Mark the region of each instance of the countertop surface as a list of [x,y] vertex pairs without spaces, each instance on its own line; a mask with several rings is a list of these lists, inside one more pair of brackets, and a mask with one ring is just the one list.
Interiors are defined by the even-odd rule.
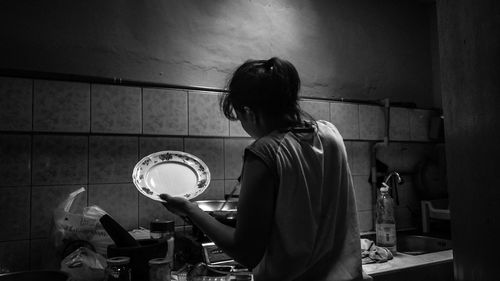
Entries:
[[363,268],[366,273],[372,276],[374,276],[385,273],[390,272],[398,271],[410,268],[441,263],[448,262],[453,260],[453,250],[447,250],[443,251],[418,255],[410,255],[402,253],[397,253],[392,260],[382,263],[377,263],[367,264],[363,265]]

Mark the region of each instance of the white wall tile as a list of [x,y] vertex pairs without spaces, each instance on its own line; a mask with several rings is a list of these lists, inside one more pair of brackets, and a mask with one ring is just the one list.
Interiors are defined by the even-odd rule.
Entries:
[[395,141],[410,141],[410,127],[409,114],[410,110],[406,108],[391,107],[390,110],[390,127],[389,136],[390,140]]
[[248,145],[252,143],[253,140],[248,138],[242,139],[235,139],[228,138],[224,140],[224,146],[225,172],[224,179],[236,179],[240,176],[243,162],[243,154],[244,150]]
[[351,172],[354,175],[369,175],[371,167],[371,143],[369,142],[354,141],[350,141],[348,146],[346,146]]
[[2,187],[0,190],[0,235],[0,241],[11,240],[29,239],[30,235],[30,202],[31,196],[30,187]]
[[34,114],[33,118],[34,126],[34,130],[48,132],[90,132],[90,83],[82,83],[58,81],[34,80]]
[[140,144],[139,153],[140,153],[139,160],[148,155],[156,152],[169,150],[174,151],[184,151],[184,146],[183,142],[184,142],[183,138],[179,137],[160,137],[156,136],[152,137],[147,137],[141,136],[139,142],[140,140]]
[[0,130],[28,131],[32,131],[32,116],[33,80],[28,79],[0,77]]
[[367,210],[371,210],[373,207],[372,191],[372,187],[370,183],[368,181],[368,177],[366,176],[353,176],[353,182],[355,190],[356,202],[358,212],[359,211]]
[[367,140],[383,140],[385,133],[385,122],[384,107],[379,106],[367,105],[359,105],[359,112],[360,134],[360,139]]
[[249,137],[248,133],[244,130],[239,121],[230,121],[229,124],[229,135],[232,137]]
[[332,102],[330,105],[330,120],[338,129],[344,139],[356,140],[360,138],[359,123],[359,105],[357,104],[348,103]]
[[133,183],[126,183],[124,184],[101,184],[89,185],[89,189],[88,196],[89,206],[96,205],[100,207],[110,215],[114,219],[127,230],[131,230],[138,227],[138,192]]
[[188,96],[186,91],[151,88],[143,88],[143,134],[150,134],[181,135],[187,135],[188,131]]
[[0,165],[0,186],[14,186],[27,185],[31,184],[31,141],[32,137],[30,135],[20,134],[2,134],[0,137],[0,154],[2,158]]
[[138,134],[142,132],[141,103],[141,88],[135,87],[96,84],[92,84],[91,91],[91,132],[97,133]]
[[221,112],[219,108],[219,94],[191,91],[189,93],[189,135],[198,136],[229,136],[229,122]]
[[0,242],[0,265],[2,269],[11,272],[29,270],[29,240],[20,240],[17,241]]
[[330,103],[327,101],[320,101],[304,100],[300,100],[299,104],[302,110],[311,115],[314,119],[319,120],[324,120],[329,121],[330,119]]
[[418,109],[414,109],[410,111],[410,134],[411,140],[416,141],[429,141],[429,135],[428,135],[430,120],[431,116],[437,114],[431,110]]
[[353,161],[352,156],[353,156],[352,147],[351,149],[353,141],[344,141],[344,143],[346,150],[346,151],[348,162],[352,173],[352,164],[351,162]]
[[89,169],[89,183],[119,183],[132,182],[132,172],[134,167],[138,161],[138,137],[134,136],[90,136]]
[[88,136],[62,135],[33,135],[33,156],[32,179],[32,184],[37,185],[66,184],[76,184],[87,183],[88,179]]

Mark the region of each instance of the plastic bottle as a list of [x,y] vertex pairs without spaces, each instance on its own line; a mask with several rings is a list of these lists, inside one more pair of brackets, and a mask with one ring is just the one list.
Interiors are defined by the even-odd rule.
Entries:
[[151,239],[157,239],[161,241],[167,241],[167,252],[165,257],[169,264],[170,268],[173,268],[174,264],[174,243],[175,225],[174,221],[159,220],[157,219],[150,223],[150,231]]
[[380,190],[379,195],[377,199],[376,208],[376,245],[382,247],[389,249],[393,255],[396,254],[397,248],[396,228],[394,212],[394,204],[393,200],[388,192],[390,187],[384,183]]
[[105,271],[105,281],[131,281],[131,271],[129,267],[130,259],[129,257],[115,257],[107,259],[107,267]]

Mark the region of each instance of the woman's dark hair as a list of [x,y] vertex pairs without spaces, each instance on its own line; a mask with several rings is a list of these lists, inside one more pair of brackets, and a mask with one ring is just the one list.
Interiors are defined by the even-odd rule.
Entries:
[[248,60],[236,69],[229,82],[227,88],[228,92],[223,95],[220,102],[221,109],[225,116],[230,120],[237,120],[234,110],[241,111],[246,106],[254,111],[259,112],[271,118],[280,118],[292,122],[297,122],[301,120],[301,112],[298,102],[298,94],[300,87],[300,79],[296,68],[288,61],[275,57],[268,60]]

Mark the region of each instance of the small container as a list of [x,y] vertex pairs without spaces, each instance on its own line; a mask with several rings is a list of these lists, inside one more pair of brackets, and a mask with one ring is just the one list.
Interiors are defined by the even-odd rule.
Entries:
[[170,268],[173,268],[174,262],[174,245],[175,225],[174,221],[160,220],[156,219],[150,223],[150,233],[151,239],[155,239],[159,241],[166,241],[168,245],[167,249],[166,258],[169,262]]
[[169,261],[165,258],[154,258],[156,259],[151,259],[149,262],[149,281],[170,281],[171,279],[171,269]]
[[171,221],[155,219],[155,220],[150,222],[150,235],[151,239],[155,239],[162,240],[166,238],[170,234],[171,230],[170,224],[174,222],[172,221]]
[[131,281],[131,271],[129,265],[131,258],[127,257],[120,256],[118,257],[107,258],[107,267],[105,273],[105,281]]

